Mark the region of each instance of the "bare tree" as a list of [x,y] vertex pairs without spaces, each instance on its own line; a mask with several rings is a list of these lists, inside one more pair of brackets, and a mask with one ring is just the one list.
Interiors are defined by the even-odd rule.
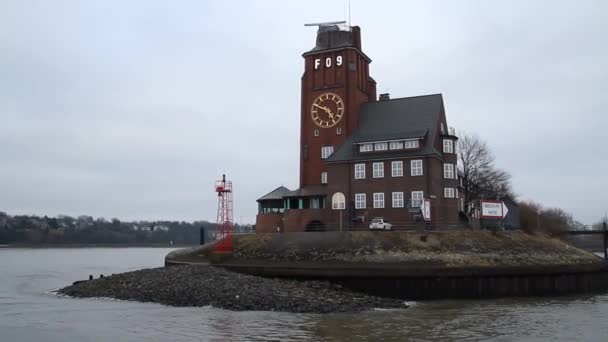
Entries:
[[494,163],[495,158],[487,144],[476,135],[469,134],[462,132],[459,136],[458,145],[458,167],[463,179],[463,184],[465,192],[465,209],[467,215],[471,215],[474,210],[479,208],[479,199],[494,199],[506,196],[514,197],[511,188],[511,176],[503,170],[497,168]]
[[520,201],[519,204],[520,218],[522,229],[529,233],[542,232],[552,235],[563,235],[566,231],[575,229],[584,226],[579,222],[575,221],[570,214],[559,208],[545,208],[539,203],[531,201]]

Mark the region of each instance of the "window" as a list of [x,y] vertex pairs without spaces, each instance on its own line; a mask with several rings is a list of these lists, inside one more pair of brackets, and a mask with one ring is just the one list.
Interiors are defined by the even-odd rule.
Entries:
[[373,178],[383,178],[384,176],[384,163],[382,162],[376,162],[374,163],[373,164]]
[[388,149],[388,143],[386,142],[382,142],[380,143],[375,143],[374,146],[374,150],[377,151],[384,151]]
[[384,193],[374,193],[373,196],[373,207],[376,208],[384,208]]
[[373,144],[361,144],[360,147],[360,152],[368,152],[373,151]]
[[455,198],[455,192],[454,188],[444,188],[444,197],[447,198]]
[[452,164],[447,163],[445,164],[444,165],[444,178],[447,179],[454,179],[454,165]]
[[337,127],[336,129],[336,133],[337,135],[341,135],[342,133],[342,129],[341,127]]
[[334,147],[332,146],[323,146],[321,150],[321,158],[324,159],[328,158],[333,152],[334,151]]
[[412,207],[420,207],[421,203],[422,205],[423,197],[423,191],[413,191],[411,194],[411,201]]
[[354,178],[357,179],[364,179],[366,178],[365,171],[365,164],[361,163],[363,164],[355,164],[355,173]]
[[319,130],[317,129],[316,128],[313,132],[313,134],[315,137],[319,136]]
[[423,175],[423,171],[422,160],[412,160],[411,163],[411,175],[414,176],[421,176]]
[[337,210],[345,209],[345,198],[344,194],[340,192],[337,192],[332,195],[332,209]]
[[320,203],[319,198],[311,198],[310,201],[310,208],[315,209],[319,209],[320,207]]
[[417,140],[407,140],[409,141],[404,141],[404,148],[409,149],[418,148],[419,146],[419,141]]
[[327,184],[327,176],[328,176],[327,172],[322,172],[321,175],[321,183],[323,184]]
[[366,194],[364,193],[356,193],[355,196],[355,209],[365,209],[366,207]]
[[404,146],[403,141],[392,141],[394,142],[390,142],[389,148],[391,149],[389,150],[394,150],[403,149]]
[[403,176],[403,162],[401,161],[392,161],[391,164],[391,173],[392,177],[399,177]]
[[443,122],[440,123],[440,128],[441,134],[444,134],[445,132],[445,127]]
[[448,139],[444,139],[443,142],[443,152],[446,153],[454,153],[453,142],[452,140]]
[[404,196],[403,192],[393,192],[392,195],[392,207],[395,208],[403,208],[404,206]]

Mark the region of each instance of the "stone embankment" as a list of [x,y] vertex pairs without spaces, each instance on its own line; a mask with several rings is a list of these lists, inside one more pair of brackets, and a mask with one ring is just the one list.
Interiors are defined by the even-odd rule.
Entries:
[[175,306],[207,306],[240,311],[251,310],[258,311],[282,311],[304,313],[356,312],[378,308],[406,308],[407,306],[402,300],[377,297],[351,291],[334,284],[318,281],[302,281],[265,278],[237,273],[210,266],[186,265],[162,268],[147,269],[119,274],[92,280],[78,282],[57,292],[74,297],[103,297],[144,302],[152,302]]

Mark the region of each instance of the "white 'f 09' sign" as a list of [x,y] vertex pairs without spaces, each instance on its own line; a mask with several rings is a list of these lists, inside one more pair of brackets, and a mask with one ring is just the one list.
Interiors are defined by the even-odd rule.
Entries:
[[[331,68],[334,63],[334,62],[331,57],[328,57],[324,59],[324,63],[325,68]],[[343,63],[343,58],[341,55],[337,55],[335,59],[335,66],[341,66]],[[314,69],[316,70],[320,68],[323,60],[318,58],[314,60]]]

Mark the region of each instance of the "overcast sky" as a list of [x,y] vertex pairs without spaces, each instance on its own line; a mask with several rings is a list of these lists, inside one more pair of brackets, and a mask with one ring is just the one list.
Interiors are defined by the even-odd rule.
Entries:
[[[0,211],[41,215],[78,214],[129,219],[215,220],[217,204],[212,183],[225,172],[235,185],[235,221],[255,222],[256,199],[282,184],[294,190],[298,185],[301,54],[314,46],[316,29],[303,27],[303,23],[344,19],[348,1],[46,1],[1,1],[0,6]],[[390,92],[392,97],[443,93],[449,126],[475,133],[488,142],[495,154],[498,166],[510,172],[519,198],[536,200],[547,206],[559,206],[585,224],[599,220],[608,208],[608,1],[351,1],[352,24],[361,26],[364,52],[373,60],[369,71],[378,83],[378,92]]]

